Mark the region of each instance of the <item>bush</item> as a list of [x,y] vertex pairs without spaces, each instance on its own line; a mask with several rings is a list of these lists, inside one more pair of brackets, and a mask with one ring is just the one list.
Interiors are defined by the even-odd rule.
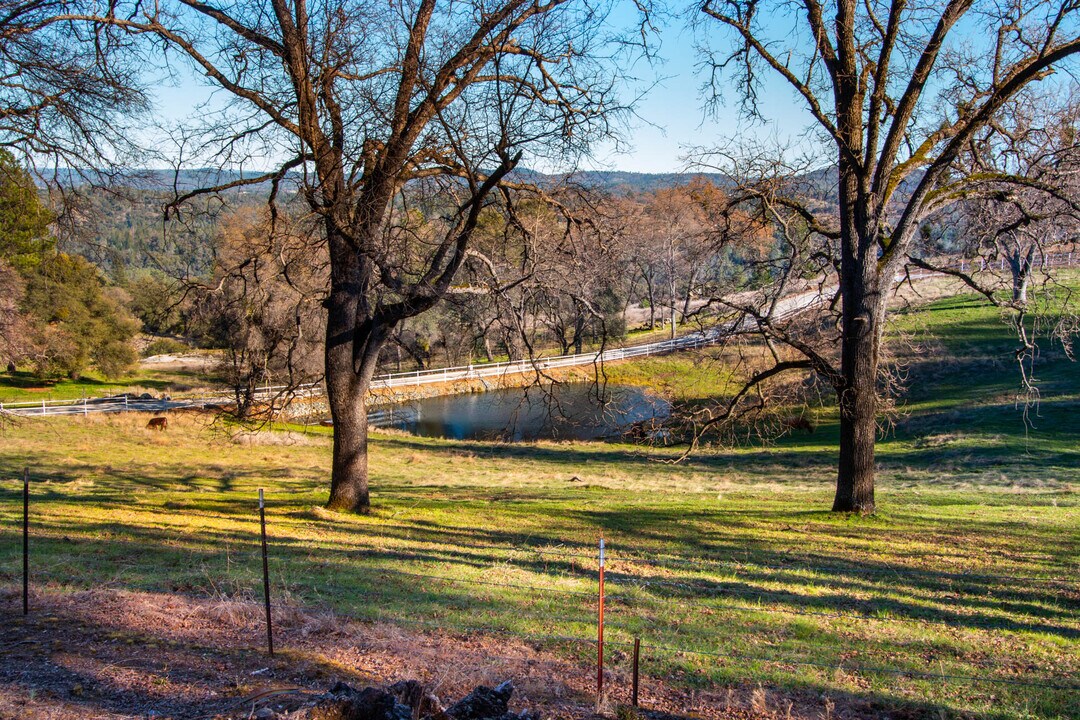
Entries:
[[159,355],[171,355],[187,353],[190,349],[189,346],[183,342],[172,338],[158,338],[149,343],[142,351],[142,357],[149,357]]

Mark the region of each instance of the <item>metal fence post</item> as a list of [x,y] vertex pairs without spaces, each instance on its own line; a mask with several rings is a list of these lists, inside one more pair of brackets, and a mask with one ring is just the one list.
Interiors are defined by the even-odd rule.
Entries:
[[28,615],[29,560],[28,545],[28,533],[29,523],[28,518],[29,512],[29,469],[24,467],[23,481],[23,548],[23,585],[22,589],[23,593],[23,616]]
[[604,629],[604,589],[605,551],[604,540],[602,536],[599,541],[599,585],[598,608],[598,644],[597,667],[597,687],[596,712],[600,713],[602,708],[603,688]]
[[274,656],[271,613],[267,542],[265,516],[264,492],[261,487],[258,492],[261,535],[262,563],[267,637],[268,652],[270,656]]
[[638,707],[639,683],[639,667],[640,645],[640,638],[635,638],[634,642],[632,666],[632,707]]

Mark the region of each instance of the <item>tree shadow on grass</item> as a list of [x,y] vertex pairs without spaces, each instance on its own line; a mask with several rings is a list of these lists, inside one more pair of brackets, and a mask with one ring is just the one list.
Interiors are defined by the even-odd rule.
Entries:
[[[278,710],[290,710],[305,698],[327,690],[340,680],[357,687],[389,684],[407,676],[438,685],[447,700],[461,696],[475,685],[498,677],[499,665],[462,642],[456,645],[441,633],[420,637],[391,627],[364,625],[318,611],[312,613],[290,606],[275,605],[275,658],[267,657],[261,605],[252,599],[195,598],[189,595],[164,595],[98,590],[71,595],[35,594],[32,615],[0,626],[0,715],[6,706],[22,708],[24,714],[44,713],[51,717],[79,717],[107,713],[130,717],[164,716],[178,718],[249,717],[256,705],[285,704]],[[565,673],[553,672],[544,682],[555,696],[573,696],[577,693],[561,679]],[[0,614],[16,613],[16,593],[0,591]],[[537,663],[518,647],[507,668],[528,668]],[[295,689],[255,702],[251,697],[282,687]]]
[[[782,637],[796,655],[817,651],[829,657],[849,651],[862,658],[894,658],[917,665],[927,653],[953,653],[948,634],[906,645],[886,636],[853,639],[846,630],[798,613],[826,611],[882,616],[881,621],[910,623],[904,632],[923,632],[921,620],[991,638],[987,631],[1055,636],[1068,643],[1076,642],[1077,588],[1006,582],[939,567],[941,558],[878,548],[896,523],[888,518],[846,521],[827,513],[785,507],[733,511],[685,503],[654,505],[610,501],[607,507],[579,505],[580,493],[490,505],[492,516],[481,523],[471,514],[447,528],[423,514],[387,512],[375,517],[340,520],[310,511],[284,492],[270,505],[272,566],[276,586],[304,601],[327,604],[344,613],[404,623],[423,617],[452,629],[491,626],[509,633],[583,631],[590,621],[595,567],[590,543],[601,531],[610,539],[613,591],[619,591],[617,573],[630,571],[637,586],[633,606],[613,599],[613,622],[626,621],[673,643],[683,639],[738,648],[739,637]],[[221,595],[253,593],[260,583],[255,506],[218,496],[202,498],[180,489],[199,483],[198,474],[168,480],[173,467],[161,467],[141,485],[193,504],[188,508],[172,508],[126,493],[135,483],[118,472],[85,499],[106,511],[103,519],[75,519],[55,514],[35,519],[35,581],[86,589],[99,586]],[[976,518],[948,523],[939,518],[902,518],[903,533],[939,547],[966,547],[974,538],[1005,554],[1032,546],[1056,548],[1047,555],[1060,566],[1076,554],[1076,540],[1055,536],[1054,527]],[[13,525],[0,529],[0,578],[16,580],[19,539]],[[55,470],[35,501],[45,505],[78,501],[66,484],[79,477]],[[464,500],[491,495],[487,489],[458,490],[444,498],[426,500],[426,509],[452,511]],[[13,485],[0,491],[3,517],[12,517],[20,493]],[[807,547],[792,533],[777,535],[777,528],[811,526],[816,542]],[[416,501],[417,487],[393,486],[398,510]],[[233,489],[265,476],[265,469],[238,472],[228,481]],[[866,693],[878,703],[899,703],[889,687]],[[168,524],[168,514],[191,510],[191,524]],[[812,622],[818,637],[804,641],[798,634],[800,622]],[[121,511],[137,508],[152,516],[123,522]],[[532,549],[538,545],[584,557],[569,558]],[[1026,657],[1009,658],[1037,678]],[[760,605],[745,617],[733,606]],[[310,482],[298,481],[294,490],[310,493]],[[538,514],[543,524],[514,522]],[[724,620],[714,624],[702,607]],[[832,685],[824,680],[817,689],[832,692]]]

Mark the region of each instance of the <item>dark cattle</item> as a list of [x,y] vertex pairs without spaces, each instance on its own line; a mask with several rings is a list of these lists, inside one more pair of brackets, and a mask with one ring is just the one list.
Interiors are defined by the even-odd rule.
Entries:
[[148,429],[156,429],[162,431],[167,429],[168,422],[166,417],[154,417],[149,420],[146,427]]
[[815,427],[811,420],[805,417],[791,417],[783,419],[782,423],[786,429],[795,430],[802,430],[808,433],[812,433],[815,431]]

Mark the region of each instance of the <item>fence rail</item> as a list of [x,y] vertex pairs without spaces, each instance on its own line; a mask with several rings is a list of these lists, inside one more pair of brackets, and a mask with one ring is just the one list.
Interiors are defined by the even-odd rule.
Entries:
[[[746,317],[706,330],[700,330],[667,340],[584,353],[392,373],[376,376],[371,383],[372,389],[389,389],[544,372],[548,370],[592,365],[695,349],[715,344],[734,332],[752,328],[753,318]],[[231,402],[235,399],[229,394],[221,393],[165,399],[127,393],[111,397],[13,402],[0,402],[0,411],[20,415],[80,415],[138,410],[153,412]],[[787,296],[777,301],[771,316],[775,320],[783,320],[828,302],[836,290],[835,284]],[[298,386],[280,385],[261,387],[254,394],[254,399],[261,401],[272,400],[286,394],[293,396],[318,396],[324,391],[320,382]],[[1044,267],[1065,267],[1080,263],[1080,253],[1053,253],[1041,258],[1039,264]],[[964,272],[986,271],[988,264],[984,259],[977,268],[977,260],[960,259],[949,262],[946,266]],[[919,270],[896,280],[917,280],[938,277],[938,273]],[[377,424],[383,420],[378,410],[368,420]],[[999,270],[1007,267],[1003,258],[998,261]]]

